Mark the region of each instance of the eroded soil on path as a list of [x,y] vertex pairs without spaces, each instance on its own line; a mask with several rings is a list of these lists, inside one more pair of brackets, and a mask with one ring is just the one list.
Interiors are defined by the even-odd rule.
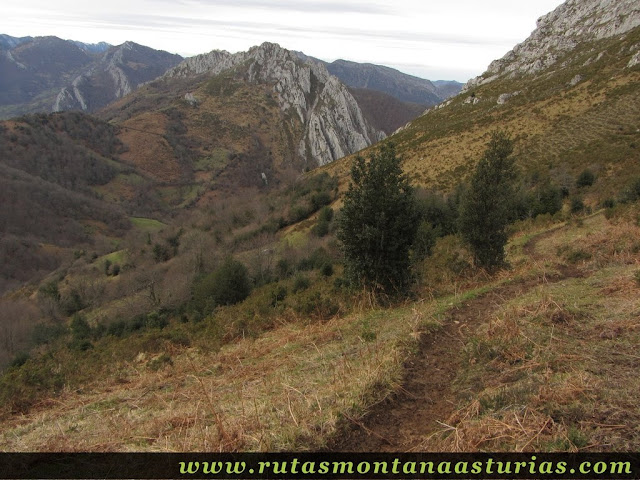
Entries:
[[[557,264],[557,274],[512,282],[468,301],[448,311],[441,327],[438,331],[422,335],[418,351],[405,362],[405,376],[400,389],[392,396],[373,406],[365,417],[359,420],[349,418],[328,446],[329,451],[373,452],[378,451],[394,452],[403,451],[433,451],[428,440],[431,435],[446,428],[446,421],[456,410],[455,399],[451,386],[457,375],[461,356],[461,350],[467,338],[477,326],[490,318],[502,304],[525,293],[532,288],[543,283],[553,283],[569,277],[583,276],[578,269]],[[535,244],[553,232],[548,232],[534,238],[525,247],[524,252],[533,259],[537,259]]]

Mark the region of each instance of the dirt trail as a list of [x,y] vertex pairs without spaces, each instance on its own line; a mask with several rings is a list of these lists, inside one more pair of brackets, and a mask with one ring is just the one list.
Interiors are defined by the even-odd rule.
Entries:
[[[559,275],[542,277],[508,284],[473,299],[449,311],[440,330],[432,334],[422,336],[418,352],[405,362],[405,375],[402,386],[394,396],[372,407],[368,414],[361,420],[349,419],[327,448],[332,451],[430,451],[429,435],[446,428],[441,422],[446,422],[455,410],[454,397],[450,387],[458,372],[462,348],[468,335],[474,328],[492,315],[504,302],[523,294],[543,282],[553,283],[568,277],[582,276],[579,270],[558,264]],[[535,249],[536,243],[554,233],[555,229],[532,239],[525,247],[525,254],[538,261]]]

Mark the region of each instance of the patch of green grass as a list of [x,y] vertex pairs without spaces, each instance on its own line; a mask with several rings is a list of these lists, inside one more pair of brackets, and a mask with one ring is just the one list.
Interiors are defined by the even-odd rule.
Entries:
[[167,226],[165,224],[157,220],[148,218],[140,217],[130,217],[130,220],[134,226],[140,229],[145,230],[154,231],[159,230]]
[[289,233],[283,237],[281,242],[283,247],[298,248],[305,246],[309,240],[307,233],[300,231],[294,231]]
[[98,259],[98,262],[104,263],[104,262],[108,261],[112,264],[116,264],[123,265],[127,262],[127,250],[120,250],[103,256]]
[[127,174],[118,174],[117,179],[129,185],[136,186],[141,186],[145,185],[149,182],[140,175],[135,173],[131,173]]
[[214,172],[221,171],[228,165],[230,151],[223,148],[215,148],[208,156],[199,158],[194,164],[194,171],[212,171]]

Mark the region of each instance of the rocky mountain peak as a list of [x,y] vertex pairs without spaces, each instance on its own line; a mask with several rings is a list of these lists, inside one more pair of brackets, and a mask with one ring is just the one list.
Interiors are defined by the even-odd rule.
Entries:
[[481,76],[469,81],[465,87],[466,90],[506,75],[513,76],[525,74],[535,74],[552,66],[563,56],[581,44],[609,38],[627,33],[640,25],[640,4],[635,0],[568,0],[554,10],[537,20],[537,27],[531,35],[502,58],[491,63],[487,71]]
[[325,66],[317,62],[301,59],[297,53],[283,48],[278,44],[266,42],[247,51],[234,54],[219,50],[187,59],[165,74],[165,78],[185,78],[206,74],[213,76],[238,66],[237,74],[250,83],[270,85],[276,93],[282,112],[292,112],[304,127],[304,134],[298,149],[299,155],[307,160],[322,165],[362,149],[384,138],[384,133],[376,130],[367,122],[357,102],[344,84],[337,78],[330,75]]

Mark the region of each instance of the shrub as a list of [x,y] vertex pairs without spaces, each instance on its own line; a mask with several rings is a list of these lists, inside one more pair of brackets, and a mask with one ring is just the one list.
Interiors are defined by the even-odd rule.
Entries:
[[585,206],[583,201],[582,199],[578,197],[574,197],[571,201],[571,213],[579,213],[585,210]]
[[281,285],[276,285],[270,292],[270,306],[275,307],[286,299],[287,293],[287,289]]
[[10,364],[10,367],[17,368],[21,367],[23,365],[30,359],[30,355],[29,354],[25,352],[21,352],[16,355],[13,359]]
[[322,191],[316,193],[312,195],[310,200],[313,210],[316,211],[322,207],[329,204],[332,200],[331,196],[328,192]]
[[106,333],[113,336],[118,337],[123,337],[127,327],[127,323],[123,320],[117,320],[107,326]]
[[640,198],[640,178],[637,178],[625,189],[621,197],[621,201],[627,203],[638,201]]
[[50,298],[56,302],[60,302],[61,298],[58,287],[58,283],[55,281],[51,281],[42,286],[39,290],[40,293],[46,297]]
[[279,279],[283,279],[288,277],[293,273],[293,269],[288,260],[284,258],[280,258],[276,264],[276,273]]
[[80,339],[76,338],[71,341],[68,346],[70,350],[81,351],[85,351],[89,350],[93,348],[93,345],[90,340],[86,339]]
[[292,291],[294,294],[300,291],[307,290],[310,286],[310,282],[309,278],[303,275],[298,274],[294,280],[294,284],[292,288]]
[[91,328],[88,322],[84,316],[76,314],[73,317],[70,323],[70,329],[72,336],[74,340],[87,339],[91,337]]
[[573,263],[577,263],[583,261],[590,260],[593,256],[588,252],[581,249],[571,250],[566,256],[568,262]]
[[417,232],[413,247],[413,256],[415,261],[419,261],[429,256],[438,236],[437,231],[429,221],[422,221],[419,226]]
[[547,182],[539,187],[534,192],[534,201],[532,207],[532,216],[535,217],[544,214],[548,214],[553,215],[562,209],[563,200],[563,196],[561,188]]
[[332,276],[334,272],[333,265],[330,263],[326,263],[321,267],[320,271],[322,275],[328,277]]
[[296,303],[294,308],[296,312],[303,315],[310,316],[321,319],[328,319],[337,314],[340,309],[339,305],[329,296],[316,291],[312,292],[308,292],[301,296]]
[[67,329],[64,324],[60,323],[47,324],[45,323],[36,324],[32,332],[32,340],[35,345],[41,345],[51,343],[63,335],[67,334]]
[[148,362],[148,368],[153,371],[157,371],[165,367],[173,365],[173,360],[168,354],[164,353],[154,358]]
[[162,329],[166,327],[169,323],[167,319],[166,315],[156,312],[152,312],[147,315],[145,325],[149,328],[153,328]]
[[580,188],[590,186],[595,182],[595,175],[590,169],[584,169],[578,177],[576,181],[576,185]]
[[457,226],[458,210],[462,192],[459,186],[454,193],[446,198],[434,192],[427,192],[429,193],[419,192],[420,196],[417,201],[417,207],[422,221],[427,222],[434,228],[434,234],[438,237],[453,234],[457,232]]
[[153,257],[156,262],[165,262],[172,258],[172,254],[171,250],[168,246],[159,243],[155,243],[152,251]]
[[322,221],[329,223],[333,219],[334,215],[334,212],[332,208],[328,207],[324,207],[320,210],[319,215],[319,220]]
[[62,309],[66,315],[70,316],[82,310],[87,307],[86,303],[83,299],[80,294],[76,289],[72,289],[69,294],[62,302]]
[[313,211],[311,207],[307,205],[299,205],[292,208],[290,212],[290,223],[296,223],[301,221],[309,217]]
[[616,204],[615,200],[611,198],[607,198],[601,203],[602,208],[610,209],[614,208]]
[[329,254],[323,247],[319,247],[308,257],[301,259],[298,264],[298,270],[305,271],[322,268],[326,263],[331,263],[331,258]]
[[325,236],[329,233],[329,223],[324,221],[319,220],[317,224],[312,228],[312,234],[316,236],[321,238]]
[[192,302],[195,308],[201,312],[218,306],[235,304],[245,299],[251,293],[251,287],[247,268],[240,262],[229,256],[219,268],[212,273],[202,278],[194,285]]

